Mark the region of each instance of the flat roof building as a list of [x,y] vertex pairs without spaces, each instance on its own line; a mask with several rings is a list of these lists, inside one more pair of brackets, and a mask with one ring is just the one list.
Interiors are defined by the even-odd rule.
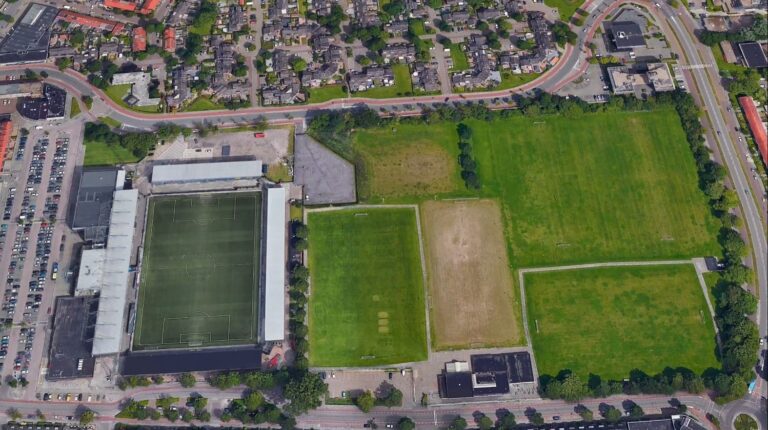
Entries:
[[747,42],[738,44],[746,66],[752,68],[763,68],[768,67],[768,59],[761,45],[756,42]]
[[42,97],[43,93],[43,84],[38,81],[0,81],[0,99],[12,99],[24,97]]
[[768,164],[768,132],[761,118],[756,105],[752,97],[742,96],[738,100],[741,107],[744,113],[749,127],[764,163]]
[[282,341],[285,336],[285,283],[286,261],[286,230],[287,226],[286,209],[286,189],[281,187],[266,188],[266,196],[267,206],[266,219],[265,264],[264,269],[265,275],[264,284],[263,341]]
[[67,93],[63,89],[46,83],[42,87],[42,97],[26,97],[21,99],[17,107],[19,114],[29,119],[36,120],[45,120],[64,119],[66,112]]
[[638,24],[632,21],[618,21],[610,24],[610,29],[612,37],[612,40],[618,50],[628,50],[634,48],[646,47],[646,45],[642,30]]
[[92,356],[92,348],[98,303],[97,299],[90,297],[73,297],[64,296],[56,298],[53,331],[50,344],[48,368],[45,379],[56,380],[93,377],[95,360]]
[[153,185],[175,183],[205,182],[220,181],[228,181],[246,179],[258,179],[263,175],[262,170],[262,162],[257,160],[251,161],[212,162],[202,163],[157,165],[153,166],[151,181]]
[[81,233],[85,241],[97,246],[102,245],[106,242],[110,213],[117,176],[117,168],[94,168],[92,169],[84,169],[81,175],[80,181],[75,202],[74,215],[72,219],[72,229]]
[[0,64],[8,64],[41,62],[47,59],[51,28],[58,12],[57,8],[36,3],[32,3],[3,40],[0,44]]

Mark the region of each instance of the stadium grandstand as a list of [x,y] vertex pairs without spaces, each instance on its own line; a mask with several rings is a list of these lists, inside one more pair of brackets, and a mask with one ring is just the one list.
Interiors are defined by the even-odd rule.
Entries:
[[285,335],[285,272],[286,250],[286,189],[281,187],[266,188],[266,234],[264,266],[263,270],[264,276],[263,325],[263,340],[267,342],[282,341]]
[[252,180],[260,178],[263,174],[262,169],[262,162],[257,160],[250,161],[212,162],[201,163],[157,165],[153,166],[151,181],[153,185],[210,182],[219,181]]
[[75,292],[75,296],[97,296],[99,301],[92,352],[94,356],[117,354],[122,350],[122,340],[125,333],[126,322],[125,318],[129,280],[129,272],[137,208],[138,190],[134,189],[124,190],[120,189],[114,191],[111,207],[106,244],[105,248],[90,249],[83,251]]

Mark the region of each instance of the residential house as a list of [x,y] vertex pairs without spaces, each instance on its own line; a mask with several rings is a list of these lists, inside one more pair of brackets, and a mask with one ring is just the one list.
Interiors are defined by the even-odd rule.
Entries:
[[416,55],[416,51],[414,45],[403,43],[393,44],[385,46],[382,50],[381,54],[385,63],[398,62],[407,62],[409,63],[415,61]]
[[379,8],[378,0],[353,0],[353,8],[356,22],[362,27],[377,26],[381,24],[381,22],[378,14]]
[[413,88],[426,92],[436,92],[441,90],[441,86],[437,69],[434,64],[424,63],[414,63],[412,67],[411,77]]
[[353,72],[349,74],[349,87],[352,92],[362,91],[376,87],[384,87],[394,85],[394,75],[391,68],[388,66],[370,66],[359,72]]

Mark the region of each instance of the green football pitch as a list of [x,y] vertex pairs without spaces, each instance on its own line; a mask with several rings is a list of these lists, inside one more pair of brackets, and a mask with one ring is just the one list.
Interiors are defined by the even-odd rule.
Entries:
[[591,372],[605,379],[622,380],[635,368],[651,374],[663,371],[665,367],[685,367],[699,374],[710,367],[718,368],[714,327],[700,284],[692,264],[657,266],[600,268],[525,274],[525,285],[529,326],[539,374],[557,375],[561,370],[569,369],[586,381]]
[[313,366],[368,366],[420,361],[427,358],[426,327],[423,280],[415,210],[410,208],[361,208],[356,209],[315,212],[308,214],[308,226],[310,231],[309,266],[311,277],[311,293],[309,303],[309,337],[312,343],[309,359]]
[[261,193],[229,193],[225,194],[202,194],[153,198],[149,200],[134,344],[134,350],[230,345],[254,342],[257,337],[260,224]]

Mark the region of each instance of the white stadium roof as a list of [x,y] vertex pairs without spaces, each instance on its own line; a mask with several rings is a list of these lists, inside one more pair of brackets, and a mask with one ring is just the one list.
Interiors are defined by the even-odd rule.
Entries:
[[281,187],[266,189],[267,197],[267,215],[265,271],[264,341],[276,341],[283,340],[285,336],[285,294],[286,250],[286,190]]
[[125,322],[125,311],[129,278],[129,270],[138,198],[138,189],[115,191],[113,200],[106,248],[83,251],[76,290],[77,295],[100,293],[92,354],[97,355],[115,354],[120,352]]
[[262,162],[258,160],[250,161],[237,161],[182,164],[154,165],[152,173],[152,183],[157,184],[186,182],[193,182],[216,181],[244,179],[254,179],[262,177]]

